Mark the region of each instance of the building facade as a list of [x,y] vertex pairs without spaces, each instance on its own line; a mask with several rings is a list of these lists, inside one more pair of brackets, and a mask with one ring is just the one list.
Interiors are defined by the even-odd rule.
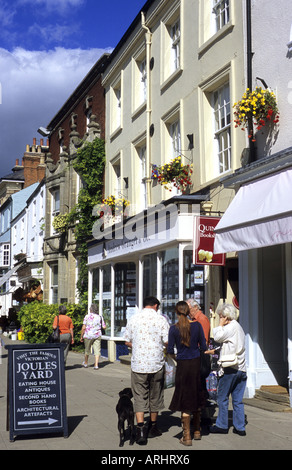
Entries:
[[72,165],[78,149],[87,142],[92,142],[96,137],[104,138],[105,107],[104,102],[104,92],[101,82],[101,77],[108,55],[104,54],[97,62],[48,125],[46,129],[40,128],[40,132],[49,135],[49,152],[46,157],[46,206],[44,252],[44,303],[74,303],[78,301],[78,296],[76,285],[78,274],[78,250],[74,235],[74,227],[69,229],[66,233],[58,233],[53,226],[53,219],[60,214],[67,214],[75,207],[82,182]]
[[[252,58],[250,65],[250,85],[252,89],[261,84],[275,93],[279,112],[279,123],[269,121],[260,129],[255,127],[253,157],[247,160],[247,164],[222,180],[222,185],[235,189],[236,195],[217,227],[215,246],[218,251],[237,251],[239,262],[239,298],[241,323],[247,335],[247,356],[248,372],[247,395],[251,397],[263,385],[280,385],[288,388],[288,379],[292,369],[291,253],[291,189],[292,141],[289,129],[291,112],[291,80],[290,67],[291,55],[290,46],[291,16],[287,15],[290,3],[283,0],[267,8],[267,2],[259,1],[250,3],[251,46]],[[263,46],[262,37],[267,28],[271,31],[277,31],[277,40],[273,34],[269,35]]]
[[[100,308],[108,319],[107,340],[111,359],[119,355],[123,337],[123,330],[130,315],[142,306],[142,299],[146,294],[157,295],[170,322],[174,321],[174,306],[178,300],[194,297],[200,302],[205,313],[209,314],[210,305],[217,306],[222,299],[232,300],[237,293],[237,256],[233,253],[228,253],[225,267],[210,264],[195,265],[193,261],[194,215],[220,215],[225,211],[233,197],[235,190],[222,187],[220,180],[240,166],[241,151],[247,144],[245,134],[236,132],[232,124],[232,103],[245,84],[245,29],[246,15],[243,2],[174,0],[167,2],[155,1],[147,2],[112,53],[103,78],[106,101],[106,168],[105,195],[125,199],[131,203],[127,208],[129,220],[124,222],[121,240],[108,239],[108,232],[103,238],[93,240],[89,245],[89,271],[92,299],[100,300]],[[191,165],[193,170],[191,183],[185,192],[171,184],[167,189],[154,178],[155,168],[170,164],[179,157],[182,165]],[[154,228],[154,235],[147,236],[147,217],[153,208],[157,210],[165,224]],[[135,233],[134,220],[143,219],[143,237]],[[172,225],[178,229],[171,233]]]

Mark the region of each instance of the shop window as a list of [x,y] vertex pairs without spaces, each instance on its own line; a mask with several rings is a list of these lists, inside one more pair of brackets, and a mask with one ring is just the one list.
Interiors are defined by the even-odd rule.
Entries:
[[203,312],[205,303],[204,296],[204,267],[193,264],[193,250],[184,250],[183,255],[184,276],[183,285],[183,299],[195,299],[200,305]]
[[136,298],[136,267],[135,263],[120,263],[115,265],[115,329],[114,336],[123,336],[124,331],[128,320],[132,314],[136,313],[136,307],[137,303]]
[[179,254],[178,247],[175,247],[162,252],[161,257],[162,270],[161,271],[161,283],[162,293],[161,308],[162,312],[168,319],[170,323],[175,323],[176,319],[175,308],[176,303],[179,301],[179,269],[178,264]]
[[103,284],[102,297],[102,310],[105,322],[106,322],[107,329],[107,333],[110,332],[111,328],[111,267],[112,266],[108,265],[103,268],[103,279],[102,286]]
[[143,298],[150,296],[157,296],[157,253],[149,255],[146,255],[143,260]]

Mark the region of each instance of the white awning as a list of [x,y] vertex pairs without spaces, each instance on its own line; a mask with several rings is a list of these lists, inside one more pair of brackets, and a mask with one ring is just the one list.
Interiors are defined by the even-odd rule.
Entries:
[[277,174],[243,186],[241,187],[216,227],[215,232],[214,253],[223,253],[239,251],[292,242],[292,170],[287,170]]

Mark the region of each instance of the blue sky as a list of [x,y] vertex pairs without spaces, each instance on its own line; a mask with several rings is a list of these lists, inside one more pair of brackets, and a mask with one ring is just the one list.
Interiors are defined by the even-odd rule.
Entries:
[[0,0],[0,177],[10,173],[17,157],[21,160],[27,144],[32,144],[33,137],[42,138],[36,131],[41,126],[46,126],[101,55],[112,50],[117,44],[147,0],[104,0]]

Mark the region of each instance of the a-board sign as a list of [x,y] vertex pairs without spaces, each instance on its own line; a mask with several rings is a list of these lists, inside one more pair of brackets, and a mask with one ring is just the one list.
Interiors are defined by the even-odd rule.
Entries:
[[8,353],[8,393],[9,425],[10,441],[14,441],[14,436],[24,434],[57,433],[63,433],[64,437],[68,437],[68,432],[66,406],[65,372],[64,359],[64,344],[60,343],[53,343],[55,344],[7,345]]

